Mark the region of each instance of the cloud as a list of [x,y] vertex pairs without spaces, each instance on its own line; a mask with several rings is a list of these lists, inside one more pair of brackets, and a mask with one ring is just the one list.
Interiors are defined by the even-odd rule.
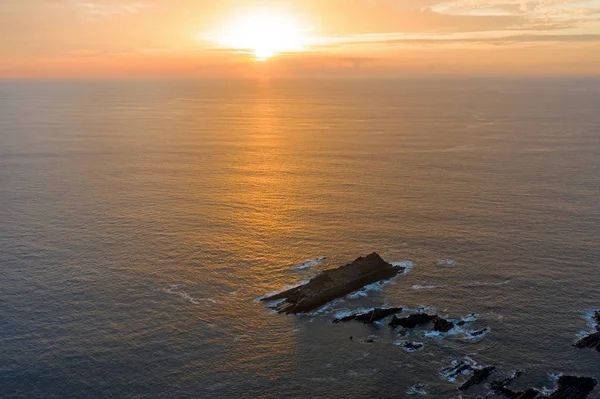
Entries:
[[136,14],[150,7],[149,4],[138,2],[122,3],[96,1],[86,1],[76,4],[85,12],[94,15],[101,16],[124,15]]

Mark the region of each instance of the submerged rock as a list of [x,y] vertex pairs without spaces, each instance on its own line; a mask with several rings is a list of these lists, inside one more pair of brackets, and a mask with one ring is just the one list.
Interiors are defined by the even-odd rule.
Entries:
[[493,366],[489,366],[479,369],[474,369],[474,374],[463,384],[457,389],[461,390],[466,390],[485,381],[494,372],[496,368]]
[[414,314],[404,318],[400,318],[396,316],[390,321],[389,326],[401,326],[405,328],[414,328],[418,326],[426,324],[432,321],[439,316],[434,315],[422,314]]
[[389,279],[404,271],[403,267],[390,264],[384,260],[376,252],[364,257],[360,257],[354,261],[338,268],[324,271],[305,284],[262,299],[264,301],[284,300],[273,308],[280,313],[295,314],[314,310],[334,300],[359,290],[370,284]]
[[355,314],[340,318],[334,320],[333,323],[345,322],[352,321],[360,321],[366,324],[375,323],[373,322],[379,321],[387,317],[401,312],[403,308],[399,307],[395,307],[393,308],[376,308],[366,313],[360,314]]
[[600,330],[599,332],[593,333],[584,337],[574,344],[575,347],[580,348],[586,348],[595,349],[600,352]]

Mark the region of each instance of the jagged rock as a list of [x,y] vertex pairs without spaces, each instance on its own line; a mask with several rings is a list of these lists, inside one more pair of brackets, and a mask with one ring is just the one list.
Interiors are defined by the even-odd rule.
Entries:
[[341,318],[335,319],[332,323],[346,322],[356,320],[368,324],[381,320],[387,317],[398,313],[402,311],[402,307],[397,307],[393,308],[376,308],[366,313],[360,314],[355,314]]
[[413,342],[405,341],[398,344],[406,351],[409,352],[416,352],[424,348],[424,344],[420,342]]
[[457,389],[462,390],[466,390],[470,388],[475,385],[479,384],[486,380],[495,370],[495,366],[489,366],[481,369],[475,369],[473,375],[462,385]]
[[595,311],[593,318],[593,319],[597,325],[595,326],[598,332],[599,331],[600,333],[600,311]]
[[459,361],[456,360],[452,362],[452,366],[441,370],[441,374],[450,381],[453,382],[455,381],[457,377],[464,373],[473,371],[473,365],[467,360],[463,359]]
[[404,328],[401,328],[397,330],[396,335],[402,337],[404,337],[408,334],[408,330]]
[[586,398],[588,394],[592,392],[597,384],[596,379],[585,377],[565,376],[561,376],[558,381],[558,387],[547,399],[582,399]]
[[490,383],[490,387],[493,392],[504,396],[510,399],[585,399],[589,393],[593,391],[597,383],[594,379],[585,377],[561,376],[558,381],[558,387],[553,393],[548,396],[540,396],[540,392],[534,388],[530,388],[523,391],[516,392],[506,387],[522,372],[517,372],[515,375],[502,381],[495,381]]
[[444,319],[439,317],[437,317],[433,320],[434,324],[433,330],[436,331],[441,332],[445,332],[443,333],[450,331],[455,326],[453,322]]
[[535,388],[530,388],[523,391],[518,392],[511,398],[514,399],[534,399],[538,397],[539,393]]
[[413,314],[408,317],[400,318],[396,316],[390,321],[389,326],[401,326],[407,328],[413,328],[417,326],[426,324],[432,321],[438,317],[436,315],[420,314]]
[[511,383],[519,376],[523,373],[520,371],[516,371],[512,376],[500,381],[493,381],[489,384],[492,391],[498,394],[504,395],[511,398],[517,393],[507,387]]
[[595,349],[600,352],[600,331],[595,333],[594,333],[584,337],[574,344],[575,347],[580,348],[586,348]]
[[505,379],[501,381],[494,381],[490,383],[490,387],[493,392],[499,395],[502,395],[510,399],[533,399],[537,397],[540,393],[536,389],[532,388],[522,391],[515,391],[507,387],[511,383],[519,376],[522,375],[522,371],[516,371],[512,376]]
[[338,268],[324,271],[305,284],[262,299],[262,301],[284,300],[273,308],[280,313],[294,314],[312,311],[334,300],[359,290],[367,285],[391,278],[404,271],[403,267],[393,265],[383,260],[376,252],[364,257],[360,257],[354,261]]
[[490,329],[486,327],[487,328],[485,328],[478,330],[470,331],[469,334],[470,336],[475,338],[483,335],[490,331]]

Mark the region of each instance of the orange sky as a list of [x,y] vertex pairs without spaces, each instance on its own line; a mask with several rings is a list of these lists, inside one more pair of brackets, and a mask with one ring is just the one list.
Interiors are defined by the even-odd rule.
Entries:
[[[473,74],[600,75],[600,0],[283,0],[273,1],[227,0],[3,0],[0,5],[0,77],[248,77],[257,76],[292,77],[315,76],[403,76],[409,74]],[[257,10],[273,11],[295,19],[308,39],[302,51],[283,51],[263,62],[256,61],[248,51],[225,47],[210,37],[241,15],[251,15]]]

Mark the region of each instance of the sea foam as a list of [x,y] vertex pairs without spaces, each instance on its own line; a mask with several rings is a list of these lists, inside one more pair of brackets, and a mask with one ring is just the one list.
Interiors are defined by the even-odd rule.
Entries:
[[312,268],[327,259],[325,258],[327,257],[319,257],[317,258],[311,259],[299,264],[294,265],[293,268],[295,270],[300,271]]
[[197,298],[192,296],[186,292],[180,289],[186,285],[182,284],[173,284],[161,290],[164,292],[172,295],[176,295],[186,300],[195,305],[200,305],[208,302],[213,304],[220,303],[216,299],[210,298]]

